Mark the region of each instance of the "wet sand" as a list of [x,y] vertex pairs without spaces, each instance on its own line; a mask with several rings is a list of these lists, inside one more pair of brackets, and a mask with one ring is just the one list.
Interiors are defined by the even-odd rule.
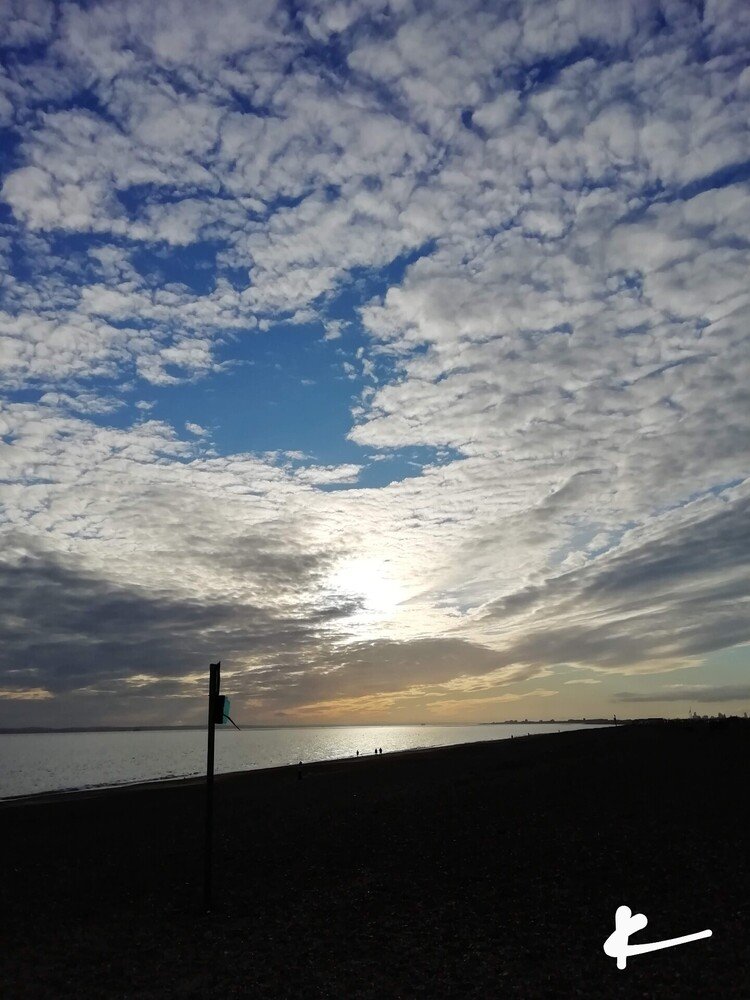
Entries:
[[[0,804],[0,844],[4,871],[0,886],[0,991],[4,998],[183,997],[479,998],[528,997],[750,997],[750,837],[746,820],[750,765],[750,723],[671,723],[597,729],[304,766],[301,781],[293,767],[218,777],[215,786],[215,902],[210,915],[201,909],[204,789],[199,781],[173,782]],[[712,939],[629,959],[623,972],[601,950],[621,903],[648,915],[649,925],[632,943],[670,938],[711,928]]]

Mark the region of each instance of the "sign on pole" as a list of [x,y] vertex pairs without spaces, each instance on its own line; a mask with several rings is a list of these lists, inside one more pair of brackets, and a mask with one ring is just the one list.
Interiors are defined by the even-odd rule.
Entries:
[[224,725],[229,721],[230,699],[220,694],[216,699],[214,721],[215,725]]

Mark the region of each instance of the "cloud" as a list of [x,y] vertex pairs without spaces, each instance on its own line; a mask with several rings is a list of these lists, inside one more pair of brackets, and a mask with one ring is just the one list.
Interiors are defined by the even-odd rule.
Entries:
[[618,692],[613,697],[618,701],[635,703],[642,702],[658,702],[685,701],[705,703],[711,702],[750,701],[750,685],[722,685],[706,687],[688,686],[683,690],[675,690],[658,692]]
[[473,709],[488,709],[496,705],[500,705],[521,700],[528,697],[535,698],[546,698],[553,697],[559,693],[555,690],[538,688],[525,692],[507,693],[484,698],[444,699],[428,704],[428,710],[450,716],[451,714],[469,711]]
[[0,699],[11,701],[41,701],[53,698],[53,694],[45,688],[19,688],[17,689],[4,689],[0,690]]
[[209,602],[181,599],[143,588],[124,588],[92,576],[65,568],[46,556],[29,554],[13,562],[4,560],[0,585],[3,596],[4,631],[8,640],[2,655],[5,668],[24,666],[52,694],[85,688],[93,682],[106,688],[109,682],[145,672],[157,675],[195,672],[220,649],[231,659],[300,653],[330,618],[344,613],[346,608],[321,609],[305,621],[246,603]]
[[0,31],[4,48],[19,48],[47,41],[51,37],[54,11],[53,5],[45,0],[9,0],[0,11]]
[[519,658],[545,657],[592,666],[632,671],[676,669],[711,651],[745,641],[744,607],[750,594],[746,530],[748,499],[746,491],[739,491],[730,499],[700,501],[682,508],[677,516],[665,516],[646,532],[632,533],[619,548],[584,565],[507,599],[487,605],[479,614],[489,631],[514,620],[525,622],[525,634],[513,648]]
[[328,484],[355,483],[361,470],[361,465],[349,464],[338,466],[308,466],[299,470],[296,475],[300,481],[320,486]]
[[109,396],[100,396],[93,393],[81,393],[74,395],[68,393],[48,392],[41,395],[39,400],[41,404],[85,415],[106,414],[113,412],[124,405],[122,400]]

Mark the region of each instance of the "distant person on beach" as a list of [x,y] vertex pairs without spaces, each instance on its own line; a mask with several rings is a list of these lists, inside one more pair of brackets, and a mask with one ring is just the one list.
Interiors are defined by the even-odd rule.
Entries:
[[383,751],[382,748],[383,747],[379,748],[379,754],[382,754]]
[[302,761],[299,762],[298,771],[298,780],[302,780]]
[[358,758],[359,754],[359,750],[356,751],[356,755]]

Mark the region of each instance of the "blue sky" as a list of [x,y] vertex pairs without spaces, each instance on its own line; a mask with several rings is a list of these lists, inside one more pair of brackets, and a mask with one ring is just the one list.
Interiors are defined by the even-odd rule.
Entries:
[[191,722],[201,717],[207,662],[221,657],[239,715],[247,721],[486,721],[511,717],[685,714],[690,706],[741,712],[748,708],[748,545],[750,149],[750,13],[742,2],[515,0],[498,4],[360,0],[283,5],[267,0],[67,3],[13,0],[0,10],[0,462],[2,630],[0,725]]

